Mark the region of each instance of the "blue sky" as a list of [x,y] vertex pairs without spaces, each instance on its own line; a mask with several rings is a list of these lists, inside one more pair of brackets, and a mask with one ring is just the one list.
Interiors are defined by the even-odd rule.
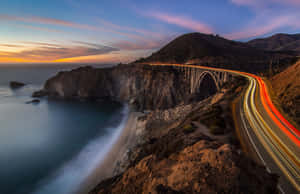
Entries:
[[0,63],[53,62],[82,62],[109,63],[128,62],[148,55],[175,37],[184,33],[197,32],[218,34],[229,39],[244,41],[254,38],[267,36],[276,33],[297,33],[300,29],[300,11],[300,0],[188,0],[184,1],[174,0],[155,1],[157,0],[141,0],[137,1],[131,0],[53,0],[49,1],[43,0],[10,0],[1,3],[0,10]]

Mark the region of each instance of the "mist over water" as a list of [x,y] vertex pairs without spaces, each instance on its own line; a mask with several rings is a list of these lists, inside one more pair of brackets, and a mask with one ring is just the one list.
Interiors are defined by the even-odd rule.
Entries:
[[99,164],[104,158],[107,153],[110,149],[113,144],[117,139],[126,123],[128,116],[128,107],[124,106],[122,113],[122,119],[118,126],[111,126],[106,129],[113,132],[110,137],[100,136],[97,138],[90,141],[80,152],[80,153],[73,158],[52,174],[46,179],[41,182],[37,189],[33,194],[68,194],[75,193],[79,188],[81,184],[92,172]]
[[[48,78],[61,69],[57,68],[46,67],[18,68],[0,68],[0,183],[0,193],[11,194],[33,193],[42,194],[52,193],[61,194],[72,193],[104,157],[105,154],[120,132],[127,118],[127,107],[111,102],[99,102],[95,103],[83,102],[76,102],[52,101],[43,98],[39,104],[26,104],[27,101],[32,100],[31,96],[32,92],[42,87],[42,83]],[[19,90],[13,90],[9,88],[8,84],[10,80],[27,82],[29,84]]]

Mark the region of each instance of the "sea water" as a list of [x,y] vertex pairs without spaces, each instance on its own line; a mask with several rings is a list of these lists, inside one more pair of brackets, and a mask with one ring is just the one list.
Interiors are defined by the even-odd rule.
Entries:
[[[50,77],[54,75],[59,71],[74,68],[69,66],[46,66],[48,67],[40,66],[36,67],[0,67],[0,194],[21,194],[25,193],[44,194],[63,194],[74,193],[79,186],[83,181],[93,170],[105,155],[117,137],[126,121],[128,109],[124,106],[113,102],[104,101],[100,102],[58,101],[43,98],[39,104],[25,103],[33,99],[31,97],[32,92],[41,88],[43,83]],[[9,81],[18,81],[25,82],[27,85],[19,89],[14,90],[9,87]]]

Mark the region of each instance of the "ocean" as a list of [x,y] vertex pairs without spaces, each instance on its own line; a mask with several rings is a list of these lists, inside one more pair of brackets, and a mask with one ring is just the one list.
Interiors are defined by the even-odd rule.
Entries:
[[[33,99],[31,97],[32,92],[42,88],[43,83],[50,77],[62,70],[68,70],[76,66],[41,66],[21,67],[0,67],[0,193],[7,194],[68,194],[74,193],[79,186],[105,156],[111,146],[117,138],[126,122],[128,114],[128,110],[127,106],[108,101],[92,102],[67,101],[51,100],[44,97],[39,104],[31,104],[25,103]],[[9,87],[9,81],[18,81],[26,83],[24,87],[14,90]]]

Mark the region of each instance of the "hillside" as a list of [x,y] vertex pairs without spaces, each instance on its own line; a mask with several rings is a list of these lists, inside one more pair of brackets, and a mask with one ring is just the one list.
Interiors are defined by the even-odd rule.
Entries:
[[268,64],[270,63],[271,59],[275,57],[280,60],[285,60],[290,57],[284,54],[280,54],[257,49],[245,43],[229,40],[218,36],[199,33],[191,33],[180,36],[147,58],[139,60],[136,63],[160,62],[161,63],[195,63],[203,65],[228,68],[252,72],[263,71],[268,68]]
[[295,118],[296,122],[300,125],[300,71],[300,60],[299,62],[291,66],[284,71],[274,76],[271,80],[273,89],[274,89],[275,93],[279,98],[283,107],[284,111],[288,113],[291,117]]
[[249,41],[247,44],[251,46],[255,47],[259,49],[271,51],[291,51],[296,53],[294,54],[300,54],[300,34],[276,34],[270,37],[257,39],[256,39]]
[[101,194],[122,193],[126,194],[141,193],[166,194],[205,194],[209,193],[213,194],[222,193],[278,193],[276,189],[276,184],[277,176],[273,174],[269,174],[263,166],[257,164],[241,152],[235,135],[233,123],[230,110],[231,102],[236,95],[236,90],[240,89],[241,80],[235,80],[222,92],[205,100],[187,105],[181,105],[171,109],[153,111],[138,118],[135,131],[138,131],[136,144],[130,148],[127,156],[120,160],[115,171],[115,176],[104,180],[91,190],[90,194]]

